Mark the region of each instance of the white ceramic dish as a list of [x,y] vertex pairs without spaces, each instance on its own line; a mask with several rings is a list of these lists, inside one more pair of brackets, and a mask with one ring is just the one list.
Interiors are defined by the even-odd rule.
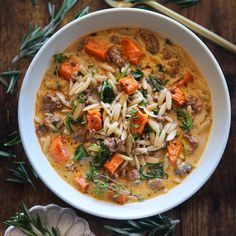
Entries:
[[[75,212],[71,209],[67,208],[62,208],[57,205],[51,204],[46,206],[42,206],[38,205],[33,207],[29,210],[33,218],[37,218],[39,216],[40,220],[44,226],[45,224],[50,227],[49,228],[53,227],[57,227],[59,232],[61,236],[95,236],[90,230],[87,221],[86,221],[82,218],[77,216]],[[5,236],[25,236],[27,235],[15,227],[11,226],[9,227],[8,227],[4,235]]]
[[[88,213],[102,217],[117,219],[130,219],[141,218],[164,212],[180,204],[194,194],[204,184],[214,171],[220,160],[226,145],[229,133],[231,112],[230,107],[230,100],[226,83],[222,72],[217,62],[212,54],[199,38],[185,27],[178,23],[162,15],[148,11],[133,9],[110,9],[96,12],[88,15],[78,20],[73,21],[54,34],[40,50],[34,58],[25,76],[20,95],[19,106],[19,127],[23,145],[27,155],[32,165],[44,183],[58,196],[75,207]],[[197,64],[207,79],[212,93],[213,109],[213,125],[207,146],[200,160],[198,167],[179,185],[172,189],[167,193],[151,199],[141,202],[129,204],[122,206],[107,202],[97,200],[81,193],[65,182],[56,172],[51,166],[42,152],[35,133],[34,122],[34,111],[36,95],[38,89],[45,72],[51,60],[53,54],[61,51],[81,36],[97,31],[117,27],[136,27],[145,28],[157,32],[178,44],[183,46],[188,53],[191,54]]]

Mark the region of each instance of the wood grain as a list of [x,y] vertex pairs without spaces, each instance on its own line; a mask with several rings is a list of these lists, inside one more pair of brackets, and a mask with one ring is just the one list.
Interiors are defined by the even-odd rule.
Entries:
[[[176,236],[203,236],[207,235],[214,236],[235,235],[236,229],[236,170],[236,126],[234,122],[236,119],[236,81],[235,56],[227,51],[203,39],[218,61],[222,68],[226,78],[230,92],[232,104],[232,124],[231,131],[227,147],[220,163],[215,172],[203,187],[191,198],[179,206],[166,213],[168,215],[174,218],[179,218],[181,222],[176,231]],[[0,71],[5,71],[8,67],[19,69],[25,72],[31,60],[24,59],[15,65],[11,65],[11,60],[15,56],[20,39],[28,29],[28,23],[39,24],[46,24],[48,21],[47,6],[47,0],[38,0],[38,5],[33,7],[30,0],[0,0]],[[39,180],[35,180],[36,191],[35,193],[29,185],[21,186],[8,183],[5,180],[9,175],[8,167],[11,165],[8,161],[0,159],[0,234],[2,236],[6,227],[2,222],[12,215],[19,209],[18,203],[23,200],[29,207],[39,204],[44,204],[55,203],[61,206],[69,206],[58,198]],[[173,9],[226,38],[236,44],[236,0],[208,0],[202,1],[197,5],[190,8],[182,9],[172,3],[167,5]],[[23,79],[22,76],[18,82],[18,88],[16,93],[12,96],[6,94],[4,88],[0,85],[0,142],[3,143],[8,133],[13,130],[17,129],[17,107],[19,90]],[[96,235],[101,236],[110,235],[103,231],[102,225],[107,224],[117,224],[118,222],[92,216],[77,210],[78,215],[84,217],[89,223],[91,228]],[[63,23],[65,24],[83,7],[89,5],[92,12],[93,11],[109,7],[101,0],[81,0],[67,15]],[[12,150],[17,154],[18,159],[27,160],[21,145],[19,145]],[[11,117],[9,125],[6,121],[6,111],[7,107],[11,112]],[[61,1],[55,1],[59,7]]]

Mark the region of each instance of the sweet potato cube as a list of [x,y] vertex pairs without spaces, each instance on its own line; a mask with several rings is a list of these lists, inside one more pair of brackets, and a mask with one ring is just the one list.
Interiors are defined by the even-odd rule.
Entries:
[[119,85],[123,88],[125,92],[129,95],[133,94],[138,88],[139,84],[138,83],[132,75],[127,75],[129,76],[120,79],[119,81]]
[[186,100],[185,101],[185,97],[183,93],[178,87],[175,86],[171,86],[168,88],[171,94],[173,100],[176,101],[179,105],[183,105],[184,104]]
[[76,176],[75,178],[75,182],[81,192],[83,193],[87,192],[88,188],[89,188],[89,184],[86,179],[80,176]]
[[144,51],[141,50],[131,38],[124,38],[122,41],[122,50],[124,55],[132,64],[137,65],[144,56],[145,58],[145,54]]
[[131,124],[131,131],[132,133],[141,135],[142,134],[146,124],[148,120],[148,116],[147,114],[143,114],[141,111],[137,111],[133,116]]
[[104,168],[108,170],[109,172],[113,174],[124,161],[120,156],[121,155],[114,153],[116,154],[113,154],[112,158],[106,161],[104,165]]
[[60,66],[59,71],[58,70],[59,76],[61,76],[63,79],[68,80],[73,79],[74,75],[75,77],[79,71],[80,65],[79,60],[77,56],[72,55],[72,56],[69,57],[68,60],[64,61]]
[[95,56],[102,60],[106,60],[107,59],[109,47],[108,46],[105,42],[96,40],[97,39],[91,38],[90,38],[85,46],[85,50],[91,55]]
[[88,110],[87,115],[87,122],[88,120],[87,128],[90,130],[94,130],[98,131],[98,130],[102,129],[102,118],[101,113],[99,109],[90,109],[92,110]]

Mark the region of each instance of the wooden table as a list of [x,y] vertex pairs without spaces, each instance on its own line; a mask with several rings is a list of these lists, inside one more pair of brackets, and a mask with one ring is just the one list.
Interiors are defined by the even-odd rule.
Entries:
[[[175,218],[179,218],[182,222],[177,228],[176,235],[192,236],[202,236],[209,235],[213,236],[236,235],[236,229],[236,159],[236,125],[232,123],[232,128],[229,139],[228,144],[223,157],[219,165],[214,173],[204,186],[190,199],[165,214]],[[33,7],[30,0],[0,0],[0,71],[5,71],[8,67],[19,69],[25,72],[29,64],[29,60],[24,59],[15,65],[11,65],[11,60],[16,53],[19,42],[23,34],[27,32],[29,22],[40,24],[45,24],[48,22],[47,1],[42,0],[38,0],[38,5]],[[35,180],[36,192],[33,191],[30,185],[17,185],[4,181],[10,174],[8,168],[11,164],[6,160],[0,159],[0,234],[2,235],[6,227],[1,223],[13,214],[19,209],[18,202],[23,201],[30,207],[34,205],[54,203],[63,206],[69,206],[56,196],[39,180]],[[182,9],[174,4],[168,6],[175,10],[235,43],[236,43],[236,0],[202,0],[199,4],[193,7]],[[17,129],[17,105],[20,86],[23,78],[21,78],[18,84],[17,92],[13,95],[7,95],[3,86],[0,86],[0,135],[1,144],[5,139],[6,135],[11,131]],[[234,101],[236,98],[236,59],[234,55],[210,42],[203,40],[213,53],[221,66],[225,75],[228,85],[231,97],[232,105],[232,122],[234,122],[236,114],[236,108]],[[91,11],[108,8],[108,5],[102,0],[80,0],[78,4],[68,13],[63,23],[64,24],[72,19],[82,6],[90,6]],[[103,232],[102,225],[117,222],[100,218],[86,214],[77,210],[78,215],[82,216],[88,221],[93,232],[97,235],[105,236],[110,234]],[[17,155],[17,159],[26,161],[26,157],[20,144],[12,149]],[[10,124],[6,124],[6,111],[8,107],[11,113]]]

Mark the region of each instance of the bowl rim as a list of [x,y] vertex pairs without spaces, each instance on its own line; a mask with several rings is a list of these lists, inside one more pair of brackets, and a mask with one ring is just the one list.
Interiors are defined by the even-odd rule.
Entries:
[[135,12],[152,15],[153,17],[157,16],[163,20],[167,21],[172,24],[184,31],[197,41],[212,61],[221,80],[226,98],[227,108],[226,106],[227,113],[226,115],[225,138],[222,142],[223,148],[220,150],[219,155],[215,161],[215,164],[202,181],[195,188],[183,197],[177,201],[164,207],[161,212],[157,209],[149,212],[144,212],[129,214],[129,217],[125,216],[108,214],[101,211],[97,211],[95,212],[84,206],[79,205],[69,199],[62,193],[55,190],[53,186],[50,185],[45,177],[39,172],[35,166],[35,163],[31,157],[27,147],[27,141],[25,138],[23,129],[22,124],[23,115],[21,113],[22,109],[23,92],[26,85],[28,81],[24,79],[22,84],[19,98],[18,111],[18,119],[19,129],[23,147],[30,163],[37,172],[40,178],[47,187],[57,196],[72,206],[89,214],[90,214],[105,218],[121,220],[130,219],[137,219],[151,216],[155,214],[164,212],[169,210],[179,205],[184,202],[197,192],[206,182],[210,177],[215,170],[221,159],[225,150],[229,135],[231,122],[231,111],[230,98],[226,82],[222,71],[218,63],[213,55],[206,45],[191,31],[186,27],[178,22],[164,15],[158,13],[140,9],[126,8],[111,8],[97,11],[89,14],[73,21],[69,23],[64,26],[51,36],[49,40],[42,46],[33,59],[30,64],[24,77],[24,78],[28,78],[31,72],[31,69],[38,57],[40,57],[42,53],[49,43],[54,40],[57,36],[61,34],[68,28],[83,21],[85,21],[89,18],[106,13],[125,12],[123,13]]

